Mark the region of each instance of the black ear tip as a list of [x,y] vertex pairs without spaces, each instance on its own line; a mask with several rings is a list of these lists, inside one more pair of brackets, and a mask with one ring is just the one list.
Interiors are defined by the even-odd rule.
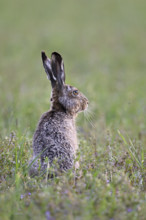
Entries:
[[47,58],[47,57],[44,51],[41,52],[42,59],[44,62]]
[[51,56],[52,58],[53,59],[57,59],[60,63],[62,59],[62,58],[60,54],[56,52],[53,52]]
[[57,52],[52,52],[52,56],[53,55],[59,56],[60,54]]

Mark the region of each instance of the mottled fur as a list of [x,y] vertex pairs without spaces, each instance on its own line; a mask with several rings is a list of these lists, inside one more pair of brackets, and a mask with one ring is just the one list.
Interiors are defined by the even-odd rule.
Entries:
[[[39,163],[39,157],[41,162],[40,165],[40,170],[44,172],[46,171],[48,164],[50,168],[55,160],[57,162],[56,167],[57,171],[65,171],[75,166],[77,169],[78,163],[74,164],[74,160],[76,156],[76,152],[78,148],[77,137],[76,133],[75,120],[78,112],[85,110],[88,104],[88,101],[86,97],[74,87],[65,84],[65,75],[63,61],[61,56],[57,53],[52,53],[51,60],[47,58],[44,52],[42,54],[42,58],[45,70],[48,76],[51,81],[52,86],[51,103],[51,109],[47,112],[42,115],[39,122],[33,138],[33,148],[34,154],[31,163],[30,174],[31,176],[38,175]],[[49,160],[46,163],[46,157]],[[35,160],[36,156],[38,158]]]

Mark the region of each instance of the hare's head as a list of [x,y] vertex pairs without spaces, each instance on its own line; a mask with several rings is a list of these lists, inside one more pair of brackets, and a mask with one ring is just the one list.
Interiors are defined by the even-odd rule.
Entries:
[[64,111],[73,115],[76,115],[77,113],[86,109],[88,105],[88,99],[76,88],[72,86],[68,85],[65,84],[65,76],[64,65],[63,60],[60,54],[53,52],[51,56],[51,59],[48,58],[44,52],[42,52],[42,59],[44,67],[48,77],[48,79],[50,79],[52,87],[52,96],[51,94],[52,109],[58,111]]

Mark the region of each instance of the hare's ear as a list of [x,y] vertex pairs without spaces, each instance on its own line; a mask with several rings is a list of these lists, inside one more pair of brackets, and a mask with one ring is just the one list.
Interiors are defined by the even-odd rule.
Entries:
[[51,63],[52,71],[54,75],[57,79],[59,87],[62,87],[64,85],[65,81],[65,76],[64,65],[63,60],[60,54],[56,52],[53,52],[51,56]]
[[45,52],[43,52],[41,53],[42,57],[43,65],[48,78],[51,82],[52,88],[55,86],[57,78],[56,80],[56,78],[53,74],[51,66],[51,60],[46,56]]

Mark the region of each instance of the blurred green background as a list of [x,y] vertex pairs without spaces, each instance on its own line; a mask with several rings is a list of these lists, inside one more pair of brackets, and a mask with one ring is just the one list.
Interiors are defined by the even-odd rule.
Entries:
[[[125,1],[115,0],[103,1],[95,0],[89,1],[85,0],[73,1],[69,0],[57,1],[58,0],[51,1],[43,0],[39,1],[29,0],[22,1],[18,0],[8,1],[0,0],[0,73],[0,135],[5,135],[13,130],[17,130],[21,133],[26,132],[32,135],[41,114],[49,109],[49,101],[51,88],[50,83],[47,79],[42,65],[40,52],[45,50],[48,56],[54,51],[61,53],[64,59],[67,79],[66,83],[73,85],[80,89],[88,98],[90,102],[90,111],[94,113],[94,125],[100,128],[100,122],[102,117],[107,127],[111,127],[114,129],[120,128],[135,135],[145,130],[145,118],[146,107],[145,103],[146,89],[146,75],[145,71],[146,63],[146,4],[145,0],[133,0]],[[78,124],[82,126],[86,126],[82,115],[80,115]]]
[[[97,220],[130,220],[145,220],[145,190],[144,149],[146,142],[146,7],[146,0],[140,0],[66,0],[58,1],[40,0],[36,1],[32,0],[16,1],[0,0],[0,193],[0,219],[5,220],[16,219],[69,220]],[[76,158],[80,161],[80,167],[75,176],[72,171],[52,180],[44,179],[40,176],[32,179],[28,174],[28,164],[32,154],[31,144],[34,131],[41,115],[49,109],[50,101],[51,86],[44,71],[41,59],[41,50],[44,50],[49,57],[53,51],[59,52],[64,58],[66,77],[66,83],[75,86],[87,96],[90,103],[86,117],[81,113],[77,120],[79,140],[79,151]]]

